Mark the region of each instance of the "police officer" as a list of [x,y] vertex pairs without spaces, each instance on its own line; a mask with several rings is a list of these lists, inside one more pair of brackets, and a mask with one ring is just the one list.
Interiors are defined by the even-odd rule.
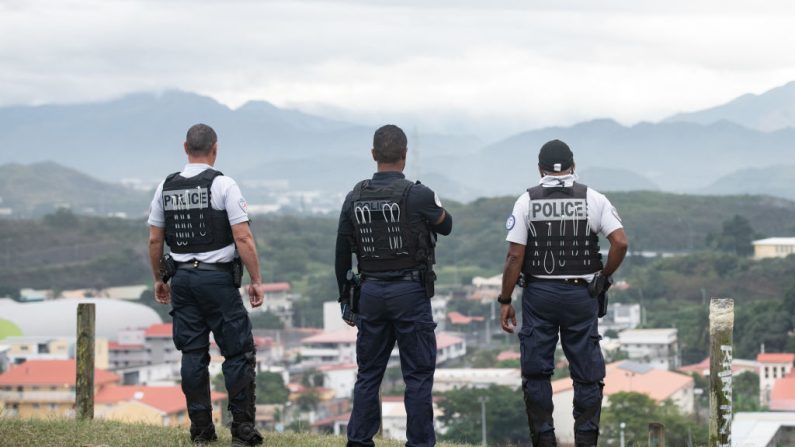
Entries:
[[[502,290],[498,300],[501,304],[501,325],[504,331],[511,333],[516,325],[515,311],[511,304],[511,295],[522,273],[526,286],[522,295],[522,326],[520,330],[522,385],[533,446],[556,446],[552,416],[553,406],[550,379],[553,373],[555,352],[559,333],[574,385],[575,447],[593,447],[597,444],[605,364],[600,350],[597,317],[600,300],[610,283],[609,279],[622,262],[627,250],[627,239],[617,212],[605,196],[575,181],[573,153],[563,141],[553,140],[543,145],[538,156],[538,168],[541,175],[540,184],[529,189],[517,199],[506,225],[510,246],[504,268]],[[598,240],[600,234],[608,239],[610,246],[606,262],[602,263]]]
[[378,432],[381,420],[379,388],[393,348],[397,341],[405,386],[405,404],[407,415],[407,446],[431,446],[435,444],[431,393],[436,362],[436,342],[430,302],[433,292],[434,247],[437,234],[448,235],[452,229],[452,217],[443,207],[437,195],[424,185],[406,180],[402,172],[406,166],[407,138],[403,131],[395,125],[385,125],[374,133],[372,155],[377,164],[377,171],[372,178],[359,182],[347,196],[343,204],[338,227],[335,268],[341,296],[345,290],[347,273],[351,268],[353,252],[356,256],[361,280],[360,300],[355,321],[358,328],[357,351],[358,375],[354,390],[353,408],[347,432],[349,446],[374,446],[373,436]]
[[[217,155],[217,137],[212,127],[197,123],[188,130],[184,148],[189,161],[181,172],[171,174],[156,189],[148,222],[150,226],[149,253],[155,281],[155,300],[162,304],[172,303],[173,337],[176,348],[182,352],[181,378],[191,424],[190,433],[192,441],[198,444],[217,440],[212,418],[209,373],[209,335],[211,331],[225,360],[222,366],[233,422],[231,428],[234,445],[259,445],[263,439],[254,426],[255,400],[254,392],[255,354],[251,325],[234,277],[242,263],[249,272],[251,283],[247,289],[251,305],[256,308],[262,304],[264,294],[254,240],[249,226],[246,203],[235,181],[213,168]],[[176,268],[170,283],[164,282],[159,271],[164,241],[169,246]]]

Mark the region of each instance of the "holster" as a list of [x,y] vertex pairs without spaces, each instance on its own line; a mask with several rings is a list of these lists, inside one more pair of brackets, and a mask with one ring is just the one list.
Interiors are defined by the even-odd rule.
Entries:
[[240,257],[236,257],[232,262],[232,268],[231,272],[233,276],[233,283],[236,288],[240,288],[242,284],[243,270],[243,266],[242,261]]
[[175,262],[170,253],[166,253],[161,257],[159,265],[159,272],[161,280],[167,284],[171,277],[173,277],[176,272],[177,267]]
[[605,316],[607,312],[608,300],[607,291],[603,291],[598,297],[598,303],[599,307],[597,317],[601,318]]
[[422,283],[425,289],[425,294],[428,299],[432,298],[435,294],[435,287],[436,275],[433,270],[429,270],[425,271],[421,271],[420,276]]

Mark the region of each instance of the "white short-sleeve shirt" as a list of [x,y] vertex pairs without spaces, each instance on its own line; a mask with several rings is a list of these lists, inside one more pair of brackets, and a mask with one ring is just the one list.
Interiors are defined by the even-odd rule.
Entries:
[[[605,196],[589,187],[586,196],[588,220],[589,226],[595,232],[604,237],[623,227],[621,220],[615,208]],[[516,200],[513,210],[506,223],[507,235],[506,240],[517,244],[526,245],[528,240],[529,225],[530,199],[529,194],[525,192]],[[545,176],[540,181],[541,187],[550,187],[561,186],[562,181],[564,186],[569,187],[573,185],[575,179],[573,175],[564,176]],[[590,281],[594,274],[586,275],[570,275],[566,276],[554,275],[550,276],[538,275],[536,277],[575,278],[583,278]]]
[[[247,210],[247,203],[243,197],[239,187],[232,178],[225,176],[219,176],[214,179],[211,188],[211,208],[218,210],[226,210],[230,224],[233,225],[249,221]],[[172,253],[174,260],[178,262],[187,262],[195,259],[201,262],[212,263],[232,262],[236,253],[235,245],[231,244],[221,249],[203,253],[186,253],[182,254]],[[161,228],[165,228],[165,220],[162,197],[163,181],[158,185],[151,203],[148,221],[149,225]],[[186,178],[190,178],[200,174],[207,169],[212,169],[210,165],[198,163],[188,163],[179,175]]]

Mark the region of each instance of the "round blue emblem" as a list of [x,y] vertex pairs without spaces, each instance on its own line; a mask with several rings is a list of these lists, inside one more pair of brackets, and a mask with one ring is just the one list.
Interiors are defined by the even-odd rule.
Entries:
[[514,227],[516,220],[512,214],[507,220],[506,223],[506,230],[510,230],[509,231]]

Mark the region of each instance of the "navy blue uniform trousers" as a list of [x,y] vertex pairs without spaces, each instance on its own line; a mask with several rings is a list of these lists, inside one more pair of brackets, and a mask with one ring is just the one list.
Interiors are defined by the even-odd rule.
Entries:
[[599,344],[600,338],[597,325],[598,300],[592,298],[585,287],[549,282],[530,282],[522,295],[522,327],[520,332],[522,384],[531,432],[536,436],[554,431],[552,415],[553,411],[552,390],[550,382],[554,367],[554,358],[559,332],[563,351],[569,363],[569,368],[574,387],[574,406],[575,432],[598,432],[605,365]]
[[210,359],[209,352],[209,333],[212,332],[216,343],[225,359],[222,369],[229,398],[229,411],[239,418],[248,419],[249,414],[253,423],[255,364],[255,351],[250,320],[241,300],[239,290],[234,286],[232,275],[227,272],[179,269],[171,281],[172,300],[173,338],[176,348],[182,352],[182,363],[181,367],[182,387],[186,397],[189,415],[211,412],[210,387],[208,367]]
[[436,441],[433,423],[432,395],[433,379],[436,363],[436,343],[430,301],[425,295],[424,287],[417,281],[385,281],[368,279],[362,284],[357,324],[358,330],[356,349],[357,353],[358,375],[354,390],[353,408],[348,427],[348,446],[374,446],[373,436],[378,432],[381,420],[381,409],[379,401],[379,390],[391,353],[396,342],[399,349],[402,374],[406,386],[404,399],[407,416],[407,447],[434,446]]

